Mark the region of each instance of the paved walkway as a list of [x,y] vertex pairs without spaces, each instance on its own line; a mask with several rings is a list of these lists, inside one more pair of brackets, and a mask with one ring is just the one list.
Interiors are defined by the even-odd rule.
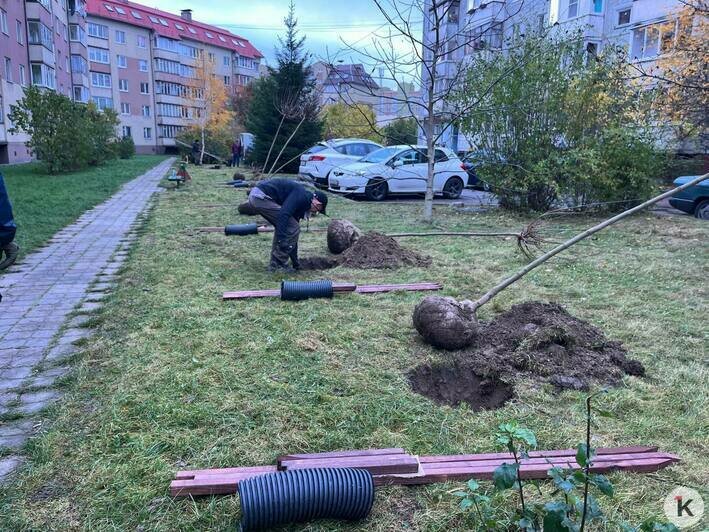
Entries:
[[23,461],[17,451],[40,425],[33,417],[61,396],[61,392],[53,387],[56,381],[71,371],[66,359],[72,355],[77,341],[91,335],[92,330],[81,326],[90,318],[87,314],[98,309],[123,261],[133,240],[139,216],[146,208],[152,195],[159,190],[157,185],[174,160],[169,159],[125,185],[110,199],[83,214],[75,223],[59,231],[46,246],[26,257],[24,261],[0,276],[0,291],[3,297],[0,307],[0,481]]

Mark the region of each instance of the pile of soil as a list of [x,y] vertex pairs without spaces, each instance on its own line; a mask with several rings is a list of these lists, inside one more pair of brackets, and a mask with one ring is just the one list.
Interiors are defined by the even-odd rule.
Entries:
[[333,257],[310,257],[301,259],[301,268],[306,270],[310,269],[315,270],[327,269],[342,266],[359,269],[392,269],[406,266],[423,267],[431,266],[431,258],[402,247],[392,238],[377,232],[370,232],[359,238],[352,246],[339,256]]
[[469,402],[475,409],[477,400],[471,400],[465,383],[474,382],[471,373],[478,380],[513,384],[524,379],[533,383],[550,383],[558,389],[587,390],[593,385],[617,386],[625,374],[644,377],[645,369],[640,362],[627,357],[627,352],[620,342],[608,339],[597,327],[570,315],[561,305],[529,302],[514,306],[488,323],[478,323],[479,328],[471,345],[463,350],[455,352],[446,364],[440,366],[424,365],[415,368],[409,375],[411,385],[414,390],[443,404],[456,405],[462,401]]

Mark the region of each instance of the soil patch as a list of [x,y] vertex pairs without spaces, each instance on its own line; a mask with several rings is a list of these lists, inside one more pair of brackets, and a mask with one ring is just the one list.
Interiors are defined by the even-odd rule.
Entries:
[[307,270],[311,269],[315,270],[332,268],[342,266],[359,269],[393,269],[407,266],[424,267],[431,266],[431,258],[402,247],[392,238],[377,232],[370,232],[359,238],[352,246],[339,256],[333,257],[310,257],[301,259],[301,268]]
[[409,379],[412,387],[416,392],[432,399],[437,403],[453,406],[457,406],[464,402],[470,405],[474,411],[493,409],[501,407],[513,396],[513,386],[504,382],[498,378],[482,376],[470,367],[460,362],[449,364],[420,365],[409,374]]
[[[561,305],[536,302],[527,302],[513,307],[487,323],[478,323],[478,333],[469,347],[451,354],[453,360],[446,364],[446,372],[441,369],[436,370],[440,376],[426,387],[413,377],[427,371],[433,375],[435,370],[429,365],[423,365],[414,369],[409,375],[414,390],[439,402],[454,404],[464,401],[475,407],[478,403],[466,395],[472,393],[456,383],[474,382],[470,378],[471,371],[480,379],[497,379],[510,384],[522,380],[553,384],[557,389],[588,390],[594,385],[613,386],[619,385],[624,375],[645,376],[645,368],[640,362],[627,357],[627,352],[620,342],[608,339],[598,328],[571,315]],[[451,389],[463,391],[450,400]],[[461,373],[456,377],[451,375]]]

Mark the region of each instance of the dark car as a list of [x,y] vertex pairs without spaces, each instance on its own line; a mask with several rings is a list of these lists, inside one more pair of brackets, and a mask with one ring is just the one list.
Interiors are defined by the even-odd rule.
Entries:
[[462,163],[461,168],[465,170],[468,175],[468,182],[466,188],[470,188],[487,191],[491,188],[490,184],[480,178],[477,173],[477,169],[487,164],[493,163],[494,164],[504,162],[503,158],[497,155],[492,154],[484,150],[476,150],[461,156]]
[[[709,178],[676,194],[669,199],[669,203],[675,208],[687,213],[692,214],[698,219],[709,220]],[[674,183],[677,187],[684,184],[699,176],[682,176],[675,179]]]

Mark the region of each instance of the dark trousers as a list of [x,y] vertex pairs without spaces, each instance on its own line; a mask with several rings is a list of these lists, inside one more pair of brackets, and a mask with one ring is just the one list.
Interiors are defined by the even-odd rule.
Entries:
[[16,232],[16,227],[0,227],[0,249],[10,244],[14,240]]
[[241,157],[239,155],[233,154],[232,157],[232,167],[239,167]]
[[[278,241],[275,232],[272,244],[271,257],[271,265],[280,267],[286,266],[289,258],[297,260],[298,241],[300,230],[300,226],[296,218],[290,217],[286,232],[285,241],[281,243],[285,246],[292,246],[292,250],[290,253],[283,251]],[[281,209],[280,205],[269,199],[265,199],[250,197],[249,202],[255,211],[276,227],[278,216]]]
[[0,174],[0,248],[5,246],[14,240],[16,229],[13,217],[12,209],[7,192],[3,176],[4,175]]

